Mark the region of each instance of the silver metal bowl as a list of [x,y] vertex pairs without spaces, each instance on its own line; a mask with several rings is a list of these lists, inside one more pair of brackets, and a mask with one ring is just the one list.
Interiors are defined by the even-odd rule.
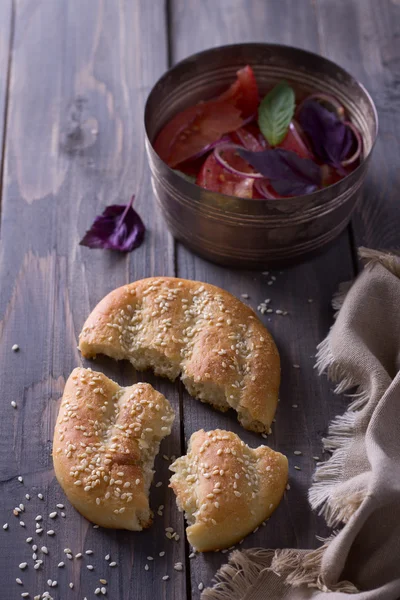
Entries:
[[[373,100],[362,85],[338,65],[318,55],[288,46],[255,43],[218,47],[191,56],[180,62],[164,74],[150,92],[145,109],[146,148],[150,165],[155,196],[169,228],[174,236],[193,251],[214,262],[228,266],[255,268],[286,264],[311,256],[335,239],[346,226],[361,195],[361,190],[378,130],[378,118]],[[154,150],[152,144],[158,132],[176,113],[193,104],[216,96],[234,81],[237,70],[247,64],[252,65],[262,95],[283,78],[295,87],[297,97],[319,91],[334,94],[346,108],[352,121],[360,130],[363,140],[363,160],[353,172],[337,183],[308,195],[276,200],[244,199],[211,192],[183,179],[163,162]]]

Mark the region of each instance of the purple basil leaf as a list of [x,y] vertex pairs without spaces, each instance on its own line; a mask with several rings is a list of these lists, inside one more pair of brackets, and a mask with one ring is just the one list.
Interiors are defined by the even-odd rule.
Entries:
[[350,129],[341,121],[335,113],[330,111],[316,101],[312,100],[307,100],[304,104],[299,116],[299,121],[303,130],[307,135],[309,139],[315,155],[323,162],[332,165],[336,167],[340,167],[342,161],[348,157],[354,143],[354,136]]
[[140,246],[144,239],[145,227],[141,218],[132,207],[134,197],[133,195],[128,205],[114,205],[108,206],[100,216],[97,216],[91,227],[80,242],[80,245],[86,246],[90,248],[97,248],[115,250],[123,252],[129,252]]
[[308,194],[313,192],[321,186],[322,182],[321,170],[319,166],[311,160],[299,157],[296,153],[280,148],[274,148],[258,152],[254,152],[243,149],[238,149],[239,155],[243,158],[260,173],[270,180],[272,186],[276,192],[282,196],[291,196]]

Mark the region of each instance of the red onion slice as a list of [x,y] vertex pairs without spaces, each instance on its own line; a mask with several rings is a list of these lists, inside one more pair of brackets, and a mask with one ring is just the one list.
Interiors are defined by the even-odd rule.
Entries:
[[293,119],[289,124],[289,128],[297,142],[304,152],[310,159],[314,159],[314,156],[311,150],[305,140],[305,135],[299,123]]
[[259,173],[245,172],[238,170],[233,167],[221,156],[221,152],[225,150],[235,151],[243,147],[234,144],[222,144],[214,147],[214,154],[217,161],[221,166],[231,173],[244,178],[258,179],[262,179],[265,177]]
[[345,109],[341,103],[332,95],[323,93],[315,93],[305,98],[299,105],[296,111],[296,115],[299,115],[303,106],[306,101],[311,100],[315,100],[324,103],[333,107],[334,111],[337,115],[339,119],[344,120],[345,116]]
[[190,157],[190,158],[186,160],[189,161],[197,159],[201,157],[216,147],[221,144],[226,144],[231,143],[231,140],[229,136],[223,136],[223,137],[216,141],[207,145],[204,147],[198,152]]
[[359,131],[350,121],[343,122],[352,132],[356,140],[357,146],[355,151],[352,156],[345,160],[341,162],[341,166],[346,166],[350,165],[356,161],[360,157],[362,149],[362,139],[361,135]]
[[267,199],[277,199],[281,197],[272,190],[268,189],[269,180],[268,182],[268,180],[264,178],[263,180],[259,180],[255,181],[254,186],[260,195]]

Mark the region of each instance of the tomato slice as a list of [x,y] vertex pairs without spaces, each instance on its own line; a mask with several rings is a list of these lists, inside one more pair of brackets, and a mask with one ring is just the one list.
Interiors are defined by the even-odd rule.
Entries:
[[[229,172],[219,164],[212,152],[205,161],[203,166],[196,180],[196,184],[211,191],[243,198],[252,198],[253,190],[253,184],[254,180],[252,178],[242,177]],[[240,165],[236,163],[233,157],[229,157],[229,163],[235,168],[239,170],[244,170],[244,161],[239,157],[235,157],[240,161]]]
[[231,103],[241,110],[243,118],[249,117],[257,112],[260,100],[256,79],[252,68],[248,65],[238,71],[237,72],[237,80],[223,93],[218,98],[219,101],[227,102]]
[[183,162],[193,158],[207,146],[218,140],[224,135],[238,129],[243,122],[240,116],[240,110],[233,105],[216,100],[202,103],[188,108],[179,113],[168,122],[157,136],[154,144],[154,148],[162,160],[171,167],[175,167]]
[[291,122],[289,128],[288,132],[286,136],[279,146],[281,148],[295,152],[299,156],[303,158],[314,159],[313,154],[303,139],[301,134],[298,130],[296,125]]

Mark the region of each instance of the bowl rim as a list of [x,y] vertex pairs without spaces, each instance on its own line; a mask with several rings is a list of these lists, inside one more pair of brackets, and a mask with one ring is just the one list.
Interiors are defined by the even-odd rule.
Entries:
[[[257,202],[272,204],[280,200],[284,200],[288,201],[297,200],[301,202],[303,199],[309,201],[318,199],[321,193],[330,188],[334,190],[345,182],[351,177],[355,177],[358,172],[370,157],[374,149],[379,132],[379,118],[375,103],[371,95],[366,88],[358,79],[336,62],[320,54],[291,45],[259,42],[245,42],[215,46],[211,47],[189,55],[174,64],[165,71],[157,80],[152,87],[147,97],[144,109],[144,129],[146,139],[152,150],[163,164],[169,171],[173,177],[177,177],[180,181],[184,181],[188,186],[202,189],[204,193],[215,196],[216,194],[222,198],[238,198],[242,201],[251,204]],[[156,87],[174,71],[187,63],[204,58],[204,56],[238,47],[258,48],[262,49],[267,47],[272,50],[289,49],[304,55],[321,60],[342,71],[343,74],[352,79],[365,95],[372,109],[374,117],[375,128],[374,135],[370,149],[367,155],[362,159],[357,167],[347,175],[337,182],[308,194],[284,197],[276,199],[268,198],[261,199],[257,198],[244,198],[221,193],[219,192],[213,192],[186,179],[181,176],[158,156],[148,134],[147,125],[150,98]]]

